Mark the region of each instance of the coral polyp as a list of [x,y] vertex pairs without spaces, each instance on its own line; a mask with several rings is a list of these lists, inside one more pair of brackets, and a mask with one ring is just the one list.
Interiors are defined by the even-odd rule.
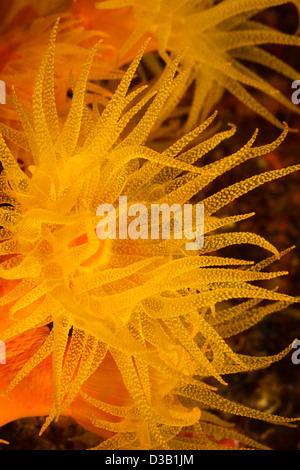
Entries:
[[[1,176],[1,283],[2,289],[0,338],[7,343],[7,357],[15,360],[0,368],[1,402],[1,425],[20,416],[48,415],[43,430],[56,418],[63,414],[70,415],[106,439],[99,445],[98,449],[180,449],[225,448],[220,442],[222,437],[237,438],[246,446],[260,448],[259,444],[231,429],[207,409],[211,408],[281,424],[295,420],[258,411],[222,398],[206,380],[212,378],[225,385],[224,375],[262,368],[285,356],[290,347],[274,356],[254,357],[235,353],[225,339],[269,314],[289,305],[299,299],[256,285],[252,282],[273,279],[287,272],[265,272],[264,268],[282,256],[266,239],[254,233],[225,230],[226,226],[246,219],[255,213],[221,217],[214,215],[230,202],[257,187],[300,169],[298,165],[259,174],[220,190],[207,198],[203,196],[203,189],[219,176],[249,159],[266,154],[280,146],[288,131],[287,124],[275,142],[255,148],[256,132],[242,148],[223,158],[201,166],[201,158],[235,133],[235,125],[191,147],[191,143],[204,132],[216,117],[216,113],[161,153],[150,148],[146,143],[151,130],[176,86],[186,79],[187,70],[178,69],[181,55],[169,65],[160,87],[153,94],[145,93],[145,87],[130,89],[146,45],[139,51],[103,112],[85,106],[85,96],[88,77],[97,45],[92,50],[75,85],[71,107],[63,123],[58,120],[54,91],[54,57],[57,26],[56,22],[49,45],[38,72],[33,91],[31,116],[20,104],[14,90],[13,97],[24,131],[12,131],[5,134],[17,145],[21,143],[31,155],[31,163],[23,172],[1,136],[0,152],[3,169]],[[204,206],[205,241],[201,251],[185,250],[186,238],[155,239],[98,239],[96,232],[98,220],[96,213],[99,204],[113,204],[119,217],[118,197],[126,194],[129,203],[183,205],[195,196]],[[253,244],[271,252],[271,256],[261,263],[221,256],[217,251],[238,244]],[[26,389],[39,388],[39,403],[30,403],[30,397],[22,400],[22,383],[26,383]],[[224,307],[222,302],[233,299],[240,301],[236,306]],[[260,300],[272,301],[265,305],[259,305]],[[138,116],[134,127],[129,124]]]
[[[96,3],[97,8],[104,10],[109,9],[125,11],[125,7],[131,7],[138,24],[123,44],[119,52],[120,57],[130,50],[134,50],[136,43],[143,35],[148,34],[158,42],[158,53],[168,63],[170,59],[169,54],[178,54],[183,48],[187,49],[185,61],[194,64],[185,80],[169,100],[169,111],[177,105],[186,90],[194,83],[194,93],[185,128],[189,130],[196,126],[200,119],[205,119],[220,100],[226,89],[248,107],[278,127],[282,128],[282,123],[270,112],[260,99],[256,99],[251,90],[256,89],[269,96],[294,112],[299,112],[284,95],[256,72],[255,66],[262,65],[283,75],[292,80],[297,76],[297,71],[261,46],[272,44],[300,46],[299,36],[285,34],[258,21],[257,14],[268,8],[284,4],[286,0],[259,0],[250,2],[246,0],[201,0],[158,0],[153,8],[152,0],[104,0]],[[158,59],[154,56],[148,60],[152,65],[153,71],[159,69]],[[294,4],[299,10],[299,3],[295,0]]]

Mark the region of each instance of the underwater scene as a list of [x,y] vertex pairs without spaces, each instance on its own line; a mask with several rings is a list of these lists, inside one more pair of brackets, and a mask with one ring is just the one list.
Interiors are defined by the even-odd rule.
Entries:
[[[300,450],[300,0],[0,0],[0,450],[83,450],[122,451],[176,452],[182,461],[172,460],[178,467],[193,462],[182,460],[185,452],[207,450]],[[132,464],[121,460],[108,464]]]

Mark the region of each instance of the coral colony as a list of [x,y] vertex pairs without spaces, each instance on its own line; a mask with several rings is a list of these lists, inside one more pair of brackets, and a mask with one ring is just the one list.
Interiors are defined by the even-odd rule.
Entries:
[[[285,143],[289,127],[247,90],[249,86],[271,97],[290,112],[299,113],[297,106],[258,74],[253,66],[263,64],[277,75],[284,75],[292,84],[297,78],[297,71],[261,46],[269,44],[300,46],[299,36],[283,33],[260,21],[253,15],[286,2],[278,0],[109,0],[3,1],[4,14],[0,24],[0,159],[2,164],[0,203],[0,285],[0,427],[22,417],[45,417],[40,435],[61,416],[71,417],[98,437],[98,450],[187,450],[238,448],[265,449],[265,445],[231,425],[228,414],[284,425],[297,421],[297,416],[284,416],[252,408],[223,396],[218,386],[227,384],[228,375],[262,369],[287,356],[298,343],[293,343],[273,356],[240,354],[233,349],[230,338],[258,323],[265,317],[298,302],[299,298],[270,287],[268,282],[288,273],[266,269],[290,250],[280,251],[260,234],[239,230],[239,223],[253,216],[255,208],[239,214],[238,198],[265,184],[300,170],[300,164],[263,171],[208,193],[206,188],[218,178],[247,161],[270,154]],[[255,145],[257,130],[235,152],[216,153],[239,133],[239,119],[223,128],[216,111],[225,91],[247,106],[253,119],[258,115],[276,127],[277,137],[264,145]],[[236,249],[240,244],[267,252],[261,261],[225,256],[222,248]],[[222,211],[237,199],[234,216]]]

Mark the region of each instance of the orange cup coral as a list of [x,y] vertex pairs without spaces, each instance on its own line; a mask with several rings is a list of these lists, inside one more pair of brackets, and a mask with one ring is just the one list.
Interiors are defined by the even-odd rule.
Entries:
[[[102,114],[85,106],[86,85],[96,47],[92,51],[76,84],[70,110],[61,129],[55,103],[53,76],[56,25],[37,76],[33,92],[31,117],[20,105],[14,92],[14,101],[25,132],[6,132],[15,144],[23,143],[32,155],[32,164],[25,173],[19,167],[4,140],[0,136],[0,154],[4,171],[1,175],[0,244],[2,286],[0,339],[7,343],[8,361],[0,369],[1,400],[7,410],[2,416],[2,424],[19,416],[48,415],[43,430],[60,414],[70,415],[107,439],[99,445],[98,449],[184,449],[223,448],[220,438],[238,439],[249,447],[261,446],[227,427],[206,408],[214,408],[241,415],[283,424],[294,420],[254,410],[222,398],[205,380],[211,376],[224,385],[224,374],[261,368],[284,356],[289,348],[273,357],[251,357],[234,353],[225,340],[231,333],[294,301],[293,297],[253,285],[251,281],[271,279],[287,273],[261,271],[269,264],[280,257],[280,253],[262,237],[253,233],[231,232],[213,233],[217,229],[249,217],[254,213],[221,218],[214,214],[231,201],[262,184],[300,169],[297,165],[252,176],[203,199],[202,189],[220,175],[246,160],[270,152],[282,142],[287,132],[287,125],[276,141],[261,147],[253,147],[256,134],[236,153],[201,167],[194,163],[236,131],[234,126],[188,149],[188,145],[213,121],[215,114],[160,154],[144,145],[152,127],[173,90],[186,76],[186,70],[178,72],[179,56],[168,68],[161,86],[156,92],[138,98],[145,87],[127,93],[144,50],[140,50]],[[119,195],[126,195],[130,203],[184,204],[196,195],[205,208],[205,243],[200,251],[185,250],[186,238],[162,240],[99,240],[95,232],[97,223],[96,210],[100,203],[113,204],[118,212]],[[255,244],[272,252],[272,257],[259,264],[210,254],[226,246],[243,243]],[[229,308],[222,308],[222,300],[249,299]],[[145,108],[135,128],[128,131],[127,124]],[[270,305],[257,305],[262,298],[273,301]],[[38,391],[33,402],[30,394],[33,388]],[[51,333],[44,326],[54,323]]]

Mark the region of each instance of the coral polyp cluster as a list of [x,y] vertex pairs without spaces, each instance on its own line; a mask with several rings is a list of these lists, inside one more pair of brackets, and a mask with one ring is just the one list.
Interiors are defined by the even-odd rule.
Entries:
[[[176,450],[223,449],[237,440],[239,448],[266,448],[263,444],[242,433],[221,417],[226,413],[288,426],[299,418],[280,416],[227,399],[217,389],[228,384],[227,375],[263,369],[289,354],[292,344],[273,355],[242,355],[229,340],[265,318],[299,301],[299,297],[282,293],[275,284],[287,271],[267,269],[292,249],[279,250],[260,234],[239,229],[241,223],[256,215],[254,210],[229,216],[225,208],[235,200],[266,183],[282,178],[300,169],[300,163],[248,176],[209,193],[207,189],[240,165],[273,152],[283,144],[290,128],[251,96],[245,87],[250,86],[270,95],[291,110],[296,106],[239,61],[246,60],[264,64],[291,79],[297,71],[258,46],[267,43],[299,45],[299,37],[281,33],[252,19],[257,11],[285,3],[281,0],[166,1],[58,1],[54,3],[26,1],[7,6],[8,16],[0,25],[4,42],[8,37],[11,43],[0,59],[0,71],[8,85],[8,106],[0,108],[0,263],[0,345],[5,345],[6,362],[0,365],[0,426],[23,417],[46,416],[40,435],[61,416],[71,417],[100,438],[95,449]],[[235,137],[238,127],[230,123],[223,130],[213,109],[226,89],[280,129],[272,142],[256,146],[257,129],[239,149],[217,155]],[[125,197],[128,205],[145,208],[150,215],[152,206],[169,208],[170,236],[144,237],[140,220],[135,219],[136,236],[131,238],[117,229],[115,237],[99,236],[100,205],[113,208],[118,228],[124,220],[120,200]],[[175,213],[171,208],[204,207],[204,243],[188,250],[190,238],[182,225],[176,233]],[[238,246],[252,247],[267,253],[262,261],[239,257]],[[177,119],[177,137],[172,132],[172,119]],[[193,219],[192,230],[196,234],[197,224]],[[237,255],[225,255],[228,248]],[[181,106],[188,108],[184,118]]]
[[[54,91],[54,54],[57,23],[36,78],[32,99],[32,115],[28,115],[13,92],[14,102],[25,132],[14,132],[7,136],[17,145],[21,140],[33,159],[25,172],[21,170],[2,137],[0,150],[3,169],[1,177],[1,275],[4,294],[1,299],[1,339],[7,343],[8,360],[15,356],[20,358],[16,373],[3,391],[2,403],[27,380],[36,380],[35,369],[43,370],[51,357],[54,396],[44,427],[61,414],[76,416],[99,434],[109,438],[99,445],[100,449],[121,448],[152,449],[223,448],[216,442],[225,436],[238,436],[245,445],[256,446],[250,439],[228,429],[202,406],[281,423],[293,420],[257,411],[222,398],[204,379],[212,377],[224,385],[224,374],[263,368],[286,355],[289,348],[272,357],[250,357],[234,353],[224,339],[260,318],[293,302],[293,297],[253,285],[251,281],[268,280],[286,273],[282,272],[264,273],[263,268],[280,257],[280,253],[262,237],[253,233],[225,231],[214,235],[214,231],[249,217],[254,213],[220,218],[214,214],[234,199],[262,184],[300,169],[299,165],[263,173],[235,184],[203,199],[201,195],[203,188],[220,175],[247,160],[272,151],[282,142],[287,132],[287,125],[276,141],[261,147],[254,146],[257,131],[242,148],[233,154],[203,166],[196,164],[210,150],[235,133],[235,126],[189,148],[189,144],[211,124],[215,114],[161,153],[151,149],[144,143],[176,85],[185,78],[185,71],[177,72],[180,56],[169,66],[162,84],[155,92],[143,94],[145,87],[129,90],[145,48],[139,51],[102,114],[85,106],[86,84],[97,44],[92,50],[75,86],[70,110],[62,126],[57,115]],[[129,203],[186,204],[195,194],[205,207],[205,243],[199,252],[185,250],[185,238],[162,240],[98,239],[96,232],[97,220],[96,211],[100,203],[113,204],[118,212],[118,197],[126,194]],[[260,264],[212,254],[223,247],[240,243],[257,245],[273,253],[272,257]],[[30,357],[18,350],[16,337],[21,343],[35,331],[41,332]],[[122,384],[118,405],[109,401],[116,378],[110,382],[105,365],[110,360],[110,369]],[[106,394],[95,387],[89,392],[89,383],[96,373],[105,384]],[[227,309],[218,307],[226,299],[250,299]],[[140,111],[141,116],[132,130],[126,128]],[[258,306],[260,299],[275,301],[267,306]],[[43,328],[51,323],[53,328],[46,334]],[[185,438],[185,432],[193,432],[193,438]],[[74,406],[80,400],[80,411]]]

